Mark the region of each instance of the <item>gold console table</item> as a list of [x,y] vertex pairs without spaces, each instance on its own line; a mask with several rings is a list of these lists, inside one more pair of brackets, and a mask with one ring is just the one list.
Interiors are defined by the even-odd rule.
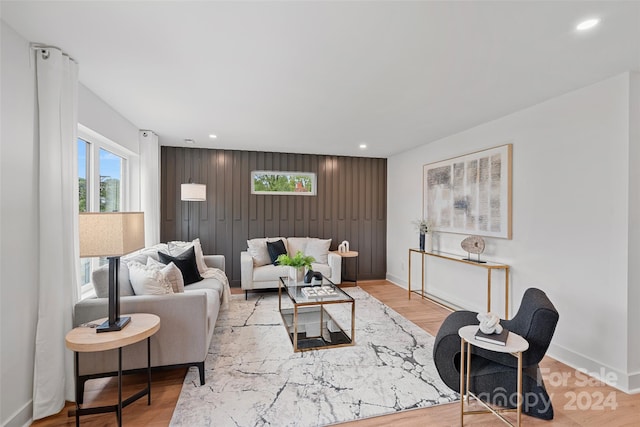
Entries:
[[421,296],[444,306],[440,301],[436,301],[428,296],[425,297],[425,264],[424,260],[425,256],[430,256],[442,259],[458,262],[477,267],[483,268],[487,270],[487,312],[491,311],[491,276],[493,270],[505,270],[505,319],[509,319],[509,266],[505,264],[501,264],[488,261],[481,263],[463,259],[463,255],[458,255],[446,253],[438,251],[432,251],[428,252],[417,249],[409,249],[408,276],[408,296],[411,300],[411,269],[412,251],[421,255],[421,271],[422,275],[421,280]]

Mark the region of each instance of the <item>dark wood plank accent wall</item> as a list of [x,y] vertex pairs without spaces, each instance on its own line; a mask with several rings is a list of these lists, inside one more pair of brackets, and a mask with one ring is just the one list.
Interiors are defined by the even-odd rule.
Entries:
[[[387,159],[335,156],[171,147],[162,147],[161,156],[161,241],[186,240],[200,237],[205,254],[223,254],[226,258],[226,270],[232,286],[240,286],[240,252],[247,249],[246,239],[258,237],[316,237],[332,239],[331,250],[335,250],[343,240],[349,240],[351,249],[359,251],[359,280],[382,279],[386,276],[386,185]],[[317,174],[317,196],[287,196],[253,195],[250,189],[250,173],[254,170],[313,172]],[[180,184],[191,182],[207,184],[207,202],[182,202],[180,198]],[[346,259],[346,276],[351,279],[355,273],[355,261]],[[190,236],[187,236],[189,204],[191,203]]]

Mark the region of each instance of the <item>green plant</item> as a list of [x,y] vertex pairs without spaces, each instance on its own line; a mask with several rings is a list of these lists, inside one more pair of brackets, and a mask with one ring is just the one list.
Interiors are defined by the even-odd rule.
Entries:
[[290,266],[295,268],[306,267],[311,270],[311,265],[315,260],[315,258],[311,256],[305,256],[301,251],[297,251],[294,257],[291,257],[286,254],[279,255],[277,259],[278,265]]

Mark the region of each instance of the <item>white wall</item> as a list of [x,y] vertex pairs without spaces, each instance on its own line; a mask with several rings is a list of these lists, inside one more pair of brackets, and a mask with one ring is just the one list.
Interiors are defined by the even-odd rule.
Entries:
[[35,333],[38,298],[38,272],[36,268],[38,252],[34,245],[38,240],[38,181],[37,174],[38,150],[34,138],[35,93],[34,86],[35,73],[30,63],[30,51],[28,43],[2,22],[1,29],[1,113],[0,224],[0,332],[0,425],[24,425],[31,417],[31,409]]
[[[515,313],[523,292],[529,287],[538,287],[546,292],[561,315],[549,354],[574,366],[593,372],[603,368],[619,375],[616,386],[627,390],[630,371],[628,345],[629,306],[628,299],[630,262],[628,253],[630,166],[629,161],[630,75],[626,73],[556,98],[500,119],[390,158],[388,164],[388,279],[407,287],[407,248],[417,246],[417,233],[409,223],[422,215],[422,168],[425,164],[508,143],[513,143],[513,240],[487,238],[486,258],[511,265],[511,316]],[[436,295],[452,300],[461,307],[485,312],[486,272],[446,261],[428,261],[427,289]],[[466,236],[441,233],[435,238],[440,249],[461,254],[460,241]],[[494,310],[502,315],[503,276],[494,278],[493,295],[500,303]],[[419,270],[413,268],[412,289],[419,283]]]
[[[129,181],[129,189],[128,198],[124,204],[124,209],[137,212],[140,208],[140,162],[139,129],[90,90],[83,85],[79,83],[78,94],[78,121],[82,126],[99,135],[100,140],[106,140],[127,153],[129,160],[127,171],[127,177]],[[80,73],[81,75],[82,64],[80,64]]]
[[[79,123],[85,126],[133,153],[139,153],[138,128],[107,104],[89,89],[80,83],[78,90],[78,119]],[[81,77],[82,64],[79,63]]]
[[628,335],[629,345],[629,357],[628,372],[635,375],[630,380],[629,389],[640,390],[640,311],[638,307],[640,300],[640,264],[636,261],[640,259],[640,131],[640,73],[636,72],[631,75],[631,87],[629,103],[630,107],[630,144],[629,167],[630,171],[629,180],[630,184],[629,199],[630,208],[629,213],[629,281],[627,303],[628,301],[629,325]]
[[[0,426],[24,426],[32,417],[32,397],[34,346],[38,299],[38,252],[34,245],[38,240],[38,148],[35,138],[36,114],[35,91],[35,68],[30,60],[31,52],[28,42],[1,20],[1,90],[2,106],[1,110],[0,191],[0,332]],[[134,154],[130,171],[133,195],[130,199],[130,209],[139,209],[139,164],[138,129],[81,84],[79,90],[79,121]]]

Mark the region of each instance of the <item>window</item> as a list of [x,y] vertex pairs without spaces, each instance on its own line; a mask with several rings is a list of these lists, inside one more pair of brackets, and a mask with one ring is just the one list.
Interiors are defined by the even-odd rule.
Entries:
[[100,147],[99,154],[99,172],[100,187],[99,212],[119,212],[122,202],[121,198],[122,174],[122,166],[124,159]]
[[[78,155],[78,190],[79,212],[117,212],[126,210],[128,154],[116,144],[97,134],[81,127],[79,131],[79,137],[77,141]],[[106,258],[80,258],[80,295],[82,299],[91,293],[93,287],[89,285],[92,270],[107,263]]]
[[87,178],[89,175],[89,166],[87,154],[88,150],[88,143],[82,139],[78,139],[78,167],[79,189],[79,212],[87,212],[87,201],[88,197],[87,190]]
[[[79,212],[87,212],[89,196],[88,191],[89,186],[87,179],[90,176],[89,171],[89,159],[87,155],[89,151],[88,148],[89,144],[85,141],[79,138],[77,142],[78,161]],[[81,287],[85,285],[90,281],[91,267],[91,258],[80,258],[80,274],[79,278]]]

